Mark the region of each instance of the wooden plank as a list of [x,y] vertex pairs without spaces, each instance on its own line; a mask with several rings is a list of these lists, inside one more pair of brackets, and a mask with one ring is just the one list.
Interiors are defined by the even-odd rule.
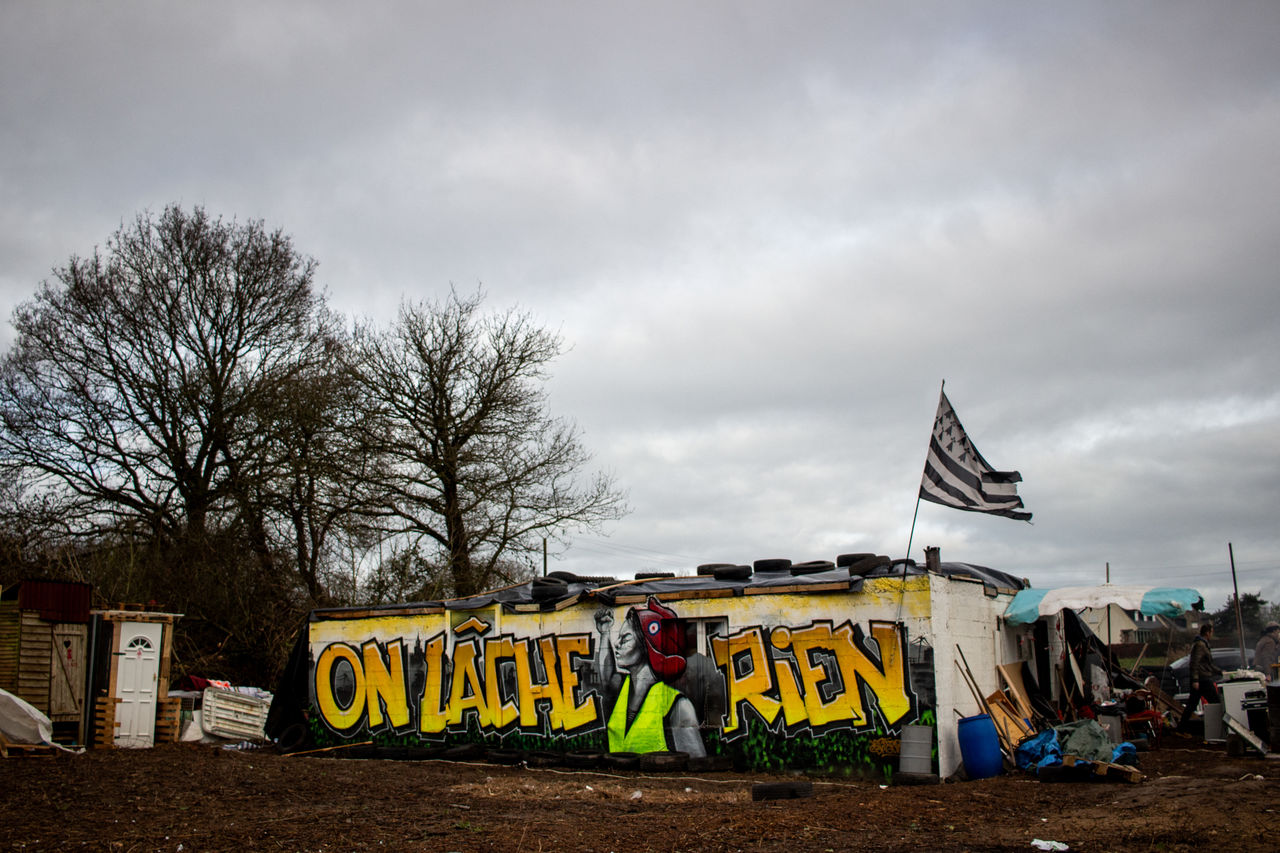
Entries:
[[1268,755],[1269,749],[1254,732],[1237,720],[1228,714],[1224,714],[1224,723],[1229,729],[1238,735],[1257,750],[1264,757]]
[[1117,779],[1130,783],[1137,783],[1142,781],[1145,777],[1137,768],[1129,766],[1088,759],[1069,754],[1063,756],[1063,765],[1069,767],[1079,764],[1092,764],[1094,775],[1112,779]]
[[782,594],[796,594],[826,591],[847,591],[850,585],[848,581],[840,581],[836,582],[807,584],[791,584],[783,586],[749,586],[744,588],[744,594],[749,595]]
[[998,691],[988,696],[985,700],[989,713],[1006,750],[1011,755],[1015,752],[1017,744],[1024,738],[1035,733],[1028,724],[1019,718],[1017,709],[1002,692]]
[[654,597],[663,602],[696,599],[732,598],[736,591],[730,588],[680,591],[665,591],[660,593],[619,595],[613,597],[614,605],[622,605],[646,602],[650,597]]
[[0,734],[0,758],[33,757],[53,757],[55,750],[50,744],[36,744],[14,743]]
[[[735,590],[731,588],[713,588],[659,593],[655,595],[660,601],[668,601],[702,599],[729,598],[734,596]],[[643,596],[641,600],[647,600],[647,596]]]
[[1151,694],[1153,701],[1157,706],[1157,710],[1168,711],[1180,718],[1183,713],[1183,705],[1167,694],[1163,692],[1158,681],[1154,676],[1149,676],[1144,683],[1144,688]]
[[1006,684],[1016,703],[1020,716],[1027,719],[1034,719],[1034,715],[1022,676],[1023,661],[1019,661],[1015,663],[999,665],[995,668]]
[[336,621],[372,618],[383,616],[406,616],[435,615],[447,612],[444,606],[426,606],[424,607],[412,607],[394,610],[382,609],[366,609],[336,612],[323,612],[319,614],[319,621]]

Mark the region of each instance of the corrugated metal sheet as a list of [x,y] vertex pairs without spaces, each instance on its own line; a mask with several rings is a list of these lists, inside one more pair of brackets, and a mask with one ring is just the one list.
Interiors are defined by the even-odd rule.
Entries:
[[19,610],[29,610],[38,612],[41,618],[51,622],[84,624],[90,621],[91,592],[92,588],[88,583],[36,580],[23,580],[18,591]]

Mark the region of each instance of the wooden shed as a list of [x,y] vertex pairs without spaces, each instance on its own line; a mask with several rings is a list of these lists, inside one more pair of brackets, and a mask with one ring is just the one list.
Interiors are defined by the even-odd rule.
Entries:
[[91,586],[84,583],[41,580],[26,580],[0,592],[0,688],[21,698],[51,718],[55,740],[66,743],[84,743],[85,713],[87,645],[89,635]]

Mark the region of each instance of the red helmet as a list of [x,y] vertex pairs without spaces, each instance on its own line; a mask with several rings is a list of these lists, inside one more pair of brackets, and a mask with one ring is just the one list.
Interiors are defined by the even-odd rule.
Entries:
[[661,604],[656,598],[651,596],[644,608],[634,607],[629,611],[629,617],[634,617],[639,633],[646,645],[650,665],[656,676],[665,683],[679,678],[685,669],[683,630],[678,621],[675,612]]

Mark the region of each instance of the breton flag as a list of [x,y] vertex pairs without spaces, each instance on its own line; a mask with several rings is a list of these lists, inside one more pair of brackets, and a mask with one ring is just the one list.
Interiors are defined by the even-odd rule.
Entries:
[[1030,521],[1032,513],[1022,511],[1023,503],[1016,493],[1016,484],[1022,479],[1018,471],[1000,472],[994,470],[972,444],[944,392],[942,391],[928,451],[919,498],[963,510],[1006,516],[1018,520]]

